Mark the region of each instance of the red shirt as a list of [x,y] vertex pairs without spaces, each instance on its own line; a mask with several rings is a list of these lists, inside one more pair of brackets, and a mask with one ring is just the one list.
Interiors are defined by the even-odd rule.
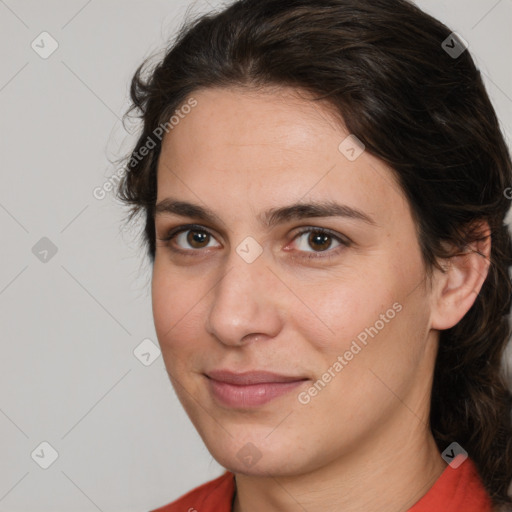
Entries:
[[[448,466],[426,494],[407,511],[409,512],[492,512],[492,503],[488,494],[484,487],[473,462],[468,457],[456,470]],[[230,512],[235,490],[234,474],[227,470],[223,475],[192,490],[177,500],[163,507],[156,509],[150,512]]]

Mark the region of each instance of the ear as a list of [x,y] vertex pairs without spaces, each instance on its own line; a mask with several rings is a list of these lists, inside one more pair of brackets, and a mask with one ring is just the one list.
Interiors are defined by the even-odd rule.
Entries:
[[480,221],[473,226],[477,233],[482,233],[478,240],[465,247],[463,252],[441,261],[444,272],[435,268],[433,276],[431,303],[431,328],[439,330],[449,329],[457,324],[469,310],[475,301],[488,274],[490,264],[491,242],[491,234],[489,224],[485,221]]

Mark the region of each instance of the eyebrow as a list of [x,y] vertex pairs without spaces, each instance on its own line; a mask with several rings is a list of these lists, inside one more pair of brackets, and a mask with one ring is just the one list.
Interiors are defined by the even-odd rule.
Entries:
[[[299,220],[307,218],[324,217],[342,217],[362,221],[368,224],[375,226],[376,222],[368,215],[362,211],[349,206],[340,204],[333,201],[328,201],[324,202],[301,202],[290,205],[277,208],[272,208],[258,215],[258,220],[264,225],[269,228],[279,224],[294,220]],[[154,213],[155,217],[167,214],[198,219],[204,221],[215,222],[223,226],[226,225],[217,214],[207,208],[188,202],[175,200],[171,198],[166,198],[155,205]]]

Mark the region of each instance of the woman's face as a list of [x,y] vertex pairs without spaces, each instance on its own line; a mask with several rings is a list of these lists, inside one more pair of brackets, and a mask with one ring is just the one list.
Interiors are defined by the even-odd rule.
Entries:
[[[214,458],[231,471],[253,474],[289,475],[311,470],[365,453],[369,459],[376,450],[391,450],[414,432],[426,429],[430,388],[437,341],[430,324],[430,298],[411,209],[388,167],[357,145],[322,105],[292,95],[293,90],[254,92],[238,89],[208,89],[195,92],[196,106],[165,136],[159,161],[156,225],[157,245],[152,284],[153,309],[156,329],[166,368],[180,400]],[[163,241],[173,229],[188,225],[167,242]],[[279,377],[266,374],[242,375],[248,372],[271,372]]]

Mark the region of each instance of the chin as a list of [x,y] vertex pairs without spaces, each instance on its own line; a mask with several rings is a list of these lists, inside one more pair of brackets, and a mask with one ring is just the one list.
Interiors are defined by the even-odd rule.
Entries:
[[[217,439],[206,443],[208,449],[217,462],[231,472],[254,476],[289,476],[303,472],[307,463],[303,460],[299,460],[297,448],[292,442],[286,443],[284,439],[277,437],[271,441],[261,441],[268,433],[261,436],[244,436],[243,441],[239,441],[226,435],[221,445]],[[295,453],[295,457],[290,457],[291,453]]]

